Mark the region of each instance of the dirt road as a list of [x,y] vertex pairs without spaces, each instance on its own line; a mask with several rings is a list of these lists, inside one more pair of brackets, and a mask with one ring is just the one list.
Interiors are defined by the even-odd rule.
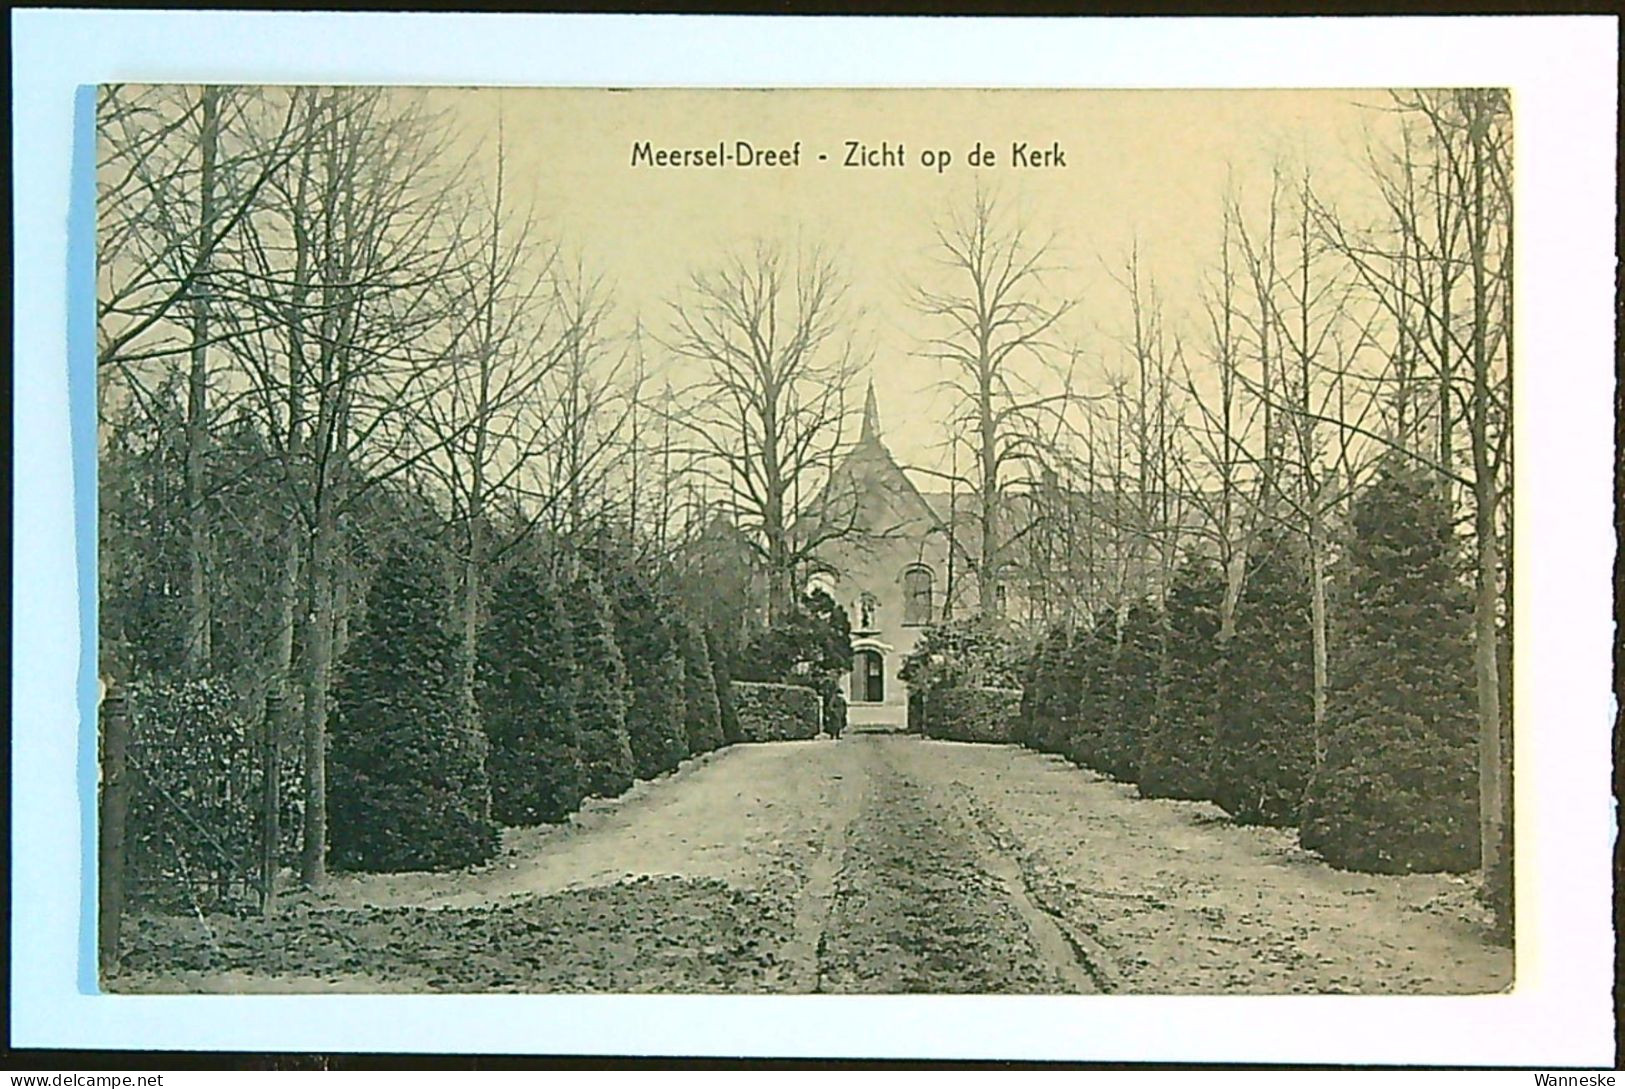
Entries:
[[1233,826],[1211,805],[1140,800],[1132,788],[1015,747],[954,744],[904,736],[855,734],[840,740],[737,746],[698,760],[613,802],[593,803],[568,827],[511,832],[498,861],[469,873],[343,876],[317,897],[295,897],[275,920],[142,919],[133,933],[124,990],[352,990],[920,993],[1452,993],[1496,991],[1511,984],[1511,951],[1486,942],[1467,880],[1438,875],[1383,877],[1336,872],[1295,846],[1291,832]]

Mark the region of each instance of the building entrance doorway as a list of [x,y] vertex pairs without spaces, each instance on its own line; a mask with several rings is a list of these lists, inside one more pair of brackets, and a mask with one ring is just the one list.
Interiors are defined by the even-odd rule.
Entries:
[[885,701],[884,660],[879,653],[873,650],[864,649],[856,651],[854,655],[851,685],[851,697],[854,702],[880,703]]

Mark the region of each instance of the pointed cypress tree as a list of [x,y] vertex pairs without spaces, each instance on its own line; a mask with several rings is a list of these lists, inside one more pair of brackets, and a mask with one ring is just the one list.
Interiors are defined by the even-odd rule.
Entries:
[[1294,824],[1314,761],[1312,659],[1308,585],[1304,567],[1290,541],[1277,531],[1267,531],[1260,534],[1248,557],[1243,592],[1237,607],[1234,634],[1225,649],[1221,670],[1220,713],[1208,771],[1213,800],[1240,822],[1284,826]]
[[629,685],[626,723],[633,756],[633,770],[638,778],[649,779],[675,768],[688,753],[687,733],[684,721],[684,671],[671,604],[646,577],[625,565],[613,577],[616,640],[624,657]]
[[1114,607],[1105,607],[1096,614],[1091,631],[1076,633],[1072,645],[1072,672],[1078,687],[1078,698],[1075,711],[1062,731],[1060,752],[1074,762],[1094,770],[1105,771],[1107,735],[1116,728],[1115,723],[1119,710],[1118,686],[1115,665],[1118,647],[1117,613]]
[[1042,637],[1034,651],[1023,686],[1022,743],[1039,752],[1058,753],[1064,728],[1077,704],[1077,686],[1071,672],[1072,635],[1065,625],[1054,626]]
[[1161,621],[1157,607],[1150,602],[1135,602],[1126,613],[1113,666],[1115,713],[1102,732],[1101,768],[1118,780],[1136,782],[1139,778],[1141,745],[1156,721],[1159,695],[1162,649]]
[[704,635],[694,623],[684,620],[676,622],[683,658],[685,723],[688,752],[696,754],[720,748],[724,743],[714,672]]
[[386,551],[366,598],[366,613],[349,646],[334,683],[329,756],[330,862],[339,869],[382,871],[451,868],[489,860],[497,847],[497,829],[486,817],[491,797],[486,773],[487,742],[482,732],[465,720],[457,663],[458,643],[445,624],[446,587],[442,584],[440,558],[423,542],[403,535]]
[[482,721],[491,745],[489,766],[492,788],[492,815],[503,824],[530,825],[562,821],[579,807],[584,791],[576,701],[578,683],[567,606],[555,584],[541,571],[528,565],[515,565],[494,585],[488,625],[480,640],[480,661],[475,685]]
[[627,677],[624,662],[614,636],[613,619],[608,599],[596,576],[583,566],[571,583],[571,641],[576,681],[575,705],[585,793],[597,797],[615,797],[629,788],[633,780],[633,760],[626,723]]
[[1472,602],[1462,574],[1448,506],[1435,482],[1426,473],[1388,462],[1354,505],[1348,572],[1348,613],[1329,703],[1327,751],[1306,796],[1300,841],[1338,867],[1386,873],[1469,870],[1479,865],[1476,728],[1473,681]]
[[1142,745],[1140,788],[1143,795],[1197,800],[1210,797],[1207,774],[1218,709],[1220,611],[1225,590],[1222,573],[1213,562],[1197,556],[1180,565],[1168,592],[1166,650],[1161,701],[1157,721]]
[[719,709],[720,723],[724,744],[734,744],[744,740],[731,690],[733,649],[734,642],[722,627],[714,627],[706,632],[706,641],[713,672],[714,687]]

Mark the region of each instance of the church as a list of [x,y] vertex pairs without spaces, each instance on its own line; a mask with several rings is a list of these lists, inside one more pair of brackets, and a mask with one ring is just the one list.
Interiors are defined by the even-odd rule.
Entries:
[[848,723],[854,726],[907,728],[908,698],[897,672],[927,626],[950,617],[953,604],[967,593],[969,566],[950,529],[953,522],[949,496],[926,497],[909,479],[885,445],[872,383],[867,393],[860,437],[831,474],[821,505],[826,517],[839,516],[842,533],[819,546],[802,588],[825,590],[846,610],[851,625],[853,665],[847,679]]
[[[805,559],[797,572],[798,591],[824,590],[845,610],[851,629],[853,663],[841,689],[848,702],[848,723],[856,727],[907,729],[909,693],[898,672],[929,626],[975,613],[979,606],[976,495],[961,491],[922,491],[906,474],[886,444],[872,383],[866,396],[859,437],[836,464],[807,515],[792,528]],[[1149,585],[1148,558],[1133,555],[1132,510],[1112,492],[1065,490],[1047,473],[1039,493],[1016,492],[1001,499],[1012,543],[994,592],[998,615],[1017,629],[1036,633],[1058,618],[1080,623],[1102,604],[1121,600],[1126,586]],[[720,514],[709,520],[692,547],[691,563],[706,596],[694,607],[742,617],[746,628],[766,622],[767,580],[758,555],[732,521]],[[1075,535],[1082,544],[1069,548],[1066,537]]]

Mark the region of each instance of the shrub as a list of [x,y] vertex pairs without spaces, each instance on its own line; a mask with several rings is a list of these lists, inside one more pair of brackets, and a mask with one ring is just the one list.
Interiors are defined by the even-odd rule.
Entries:
[[684,621],[678,627],[683,658],[685,726],[688,752],[696,754],[711,751],[725,744],[721,721],[721,713],[714,672],[704,635],[693,623]]
[[485,769],[488,746],[484,734],[464,720],[456,666],[457,642],[444,625],[441,609],[447,596],[439,580],[440,562],[426,545],[404,538],[394,544],[368,590],[366,614],[349,647],[334,684],[331,741],[329,756],[330,860],[338,869],[393,870],[450,868],[485,861],[496,852],[497,830],[487,817],[491,797]]
[[1314,759],[1311,637],[1307,580],[1301,560],[1283,535],[1265,532],[1255,543],[1247,559],[1246,575],[1235,618],[1235,631],[1222,657],[1219,716],[1209,770],[1213,799],[1240,822],[1285,826],[1295,823]]
[[1157,719],[1142,745],[1139,785],[1143,796],[1206,800],[1210,795],[1207,775],[1218,710],[1220,612],[1225,590],[1223,575],[1213,562],[1195,557],[1180,566],[1168,591],[1166,652],[1161,702]]
[[1388,463],[1354,505],[1349,570],[1350,613],[1329,699],[1326,752],[1305,797],[1300,839],[1338,867],[1387,873],[1471,869],[1479,865],[1476,727],[1470,594],[1461,579],[1449,508],[1434,480],[1423,473]]
[[733,701],[737,709],[743,741],[773,741],[810,739],[819,735],[821,696],[813,688],[803,685],[734,681],[732,685]]
[[731,665],[733,644],[723,629],[713,629],[705,634],[713,673],[713,685],[719,709],[719,718],[724,744],[733,744],[743,740],[731,690]]
[[939,689],[926,698],[923,734],[932,738],[971,742],[1003,743],[1012,741],[1018,722],[1022,691],[1014,688],[975,687],[960,685]]
[[633,782],[633,759],[626,721],[628,681],[624,661],[615,640],[612,616],[606,595],[596,576],[583,566],[571,583],[571,641],[576,681],[575,702],[579,750],[586,794],[611,798],[627,790]]
[[1077,684],[1071,670],[1072,634],[1065,625],[1055,625],[1040,639],[1030,659],[1024,679],[1020,729],[1017,738],[1021,743],[1042,752],[1059,752],[1066,724],[1076,709],[1078,696]]
[[1078,697],[1074,711],[1061,730],[1058,747],[1061,754],[1082,766],[1104,771],[1108,745],[1107,734],[1115,729],[1115,718],[1119,711],[1118,686],[1116,673],[1117,639],[1117,614],[1115,608],[1107,607],[1096,613],[1092,630],[1076,633],[1071,646],[1071,675],[1076,678]]
[[852,657],[849,621],[844,609],[822,590],[813,590],[802,597],[793,611],[770,628],[758,632],[741,651],[732,673],[737,679],[775,683],[795,683],[837,678],[851,669]]
[[1141,745],[1154,726],[1158,710],[1162,652],[1161,619],[1155,605],[1135,602],[1126,612],[1112,664],[1110,713],[1102,724],[1100,732],[1100,769],[1118,779],[1133,782],[1139,778]]
[[126,828],[127,856],[134,894],[164,907],[216,901],[234,879],[250,876],[256,863],[259,834],[260,771],[254,752],[254,732],[228,686],[216,679],[172,681],[145,678],[128,686],[130,794]]
[[678,639],[679,622],[672,616],[672,606],[646,577],[629,567],[623,567],[614,578],[615,638],[624,658],[629,688],[625,723],[633,757],[633,772],[638,778],[649,779],[675,768],[688,753],[684,706],[684,670]]
[[538,569],[521,563],[508,571],[493,588],[490,616],[480,642],[476,687],[482,722],[491,745],[489,763],[493,817],[506,825],[529,825],[561,821],[578,808],[585,790],[577,715],[577,670],[567,607],[556,586]]
[[981,616],[947,621],[927,628],[912,651],[905,657],[899,671],[899,678],[912,689],[931,693],[940,688],[959,686],[977,687],[982,686],[1019,687],[1022,666],[1021,656],[1009,630],[1001,624]]

